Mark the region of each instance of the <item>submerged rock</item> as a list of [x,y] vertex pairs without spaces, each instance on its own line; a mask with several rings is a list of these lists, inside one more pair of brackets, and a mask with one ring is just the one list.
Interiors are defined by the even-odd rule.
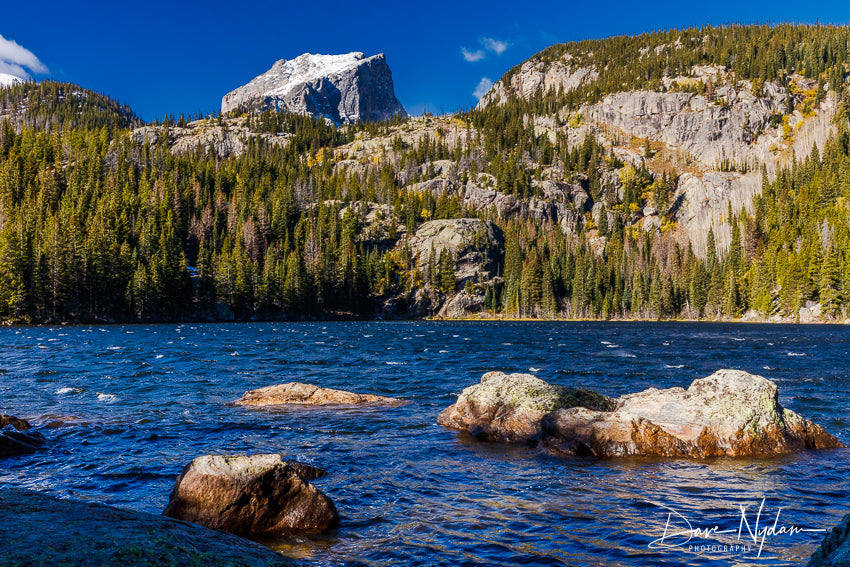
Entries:
[[440,413],[437,422],[449,428],[467,430],[474,435],[487,440],[516,442],[537,441],[541,432],[540,423],[544,416],[559,409],[580,406],[596,409],[609,409],[613,407],[613,400],[588,390],[568,388],[549,384],[529,374],[506,374],[502,372],[489,372],[483,376],[480,383],[466,388],[459,396],[457,402]]
[[404,405],[405,401],[399,399],[369,394],[359,394],[347,391],[324,388],[311,384],[293,382],[270,386],[246,392],[242,397],[233,404],[240,406],[246,406],[263,407],[289,404],[310,405],[369,405],[392,406]]
[[45,446],[47,441],[41,433],[34,431],[30,431],[31,426],[27,421],[12,416],[0,415],[0,457],[5,457],[28,454],[35,452]]
[[811,557],[808,563],[808,567],[850,567],[850,514],[848,514],[825,536],[823,541],[819,547]]
[[[557,398],[555,387],[528,375],[514,375],[507,377],[500,373],[485,374],[481,383],[464,391],[456,403],[441,414],[438,422],[448,427],[467,430],[486,439],[538,442],[542,447],[561,455],[627,456],[632,455],[703,458],[721,456],[760,456],[784,454],[809,449],[837,448],[843,445],[820,426],[802,418],[778,404],[778,386],[763,377],[736,370],[721,370],[708,377],[695,380],[687,390],[679,387],[662,390],[653,388],[612,400],[597,395],[598,403],[586,391],[583,395],[592,403],[579,403],[575,400]],[[492,374],[499,376],[494,388]]]
[[4,565],[123,566],[196,565],[218,565],[234,567],[294,566],[292,561],[258,544],[232,535],[210,530],[204,527],[156,515],[110,507],[100,504],[61,499],[31,491],[16,489],[0,490],[0,515],[7,520],[0,522],[0,540],[3,550],[0,562]]
[[[210,528],[254,538],[275,537],[291,533],[320,533],[339,524],[339,516],[332,501],[301,476],[296,468],[285,462],[276,454],[260,454],[248,456],[203,456],[195,459],[183,469],[170,496],[169,502],[163,515],[200,524]],[[308,476],[316,472],[300,468],[301,472]]]

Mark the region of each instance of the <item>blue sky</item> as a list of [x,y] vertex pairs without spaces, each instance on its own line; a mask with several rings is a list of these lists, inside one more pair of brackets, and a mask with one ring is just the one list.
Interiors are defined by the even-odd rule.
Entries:
[[79,3],[48,0],[40,2],[9,2],[0,21],[0,70],[8,72],[25,50],[33,54],[44,67],[28,66],[34,78],[52,77],[102,92],[128,104],[147,121],[175,113],[191,114],[218,110],[223,95],[268,69],[274,61],[303,53],[384,52],[393,73],[396,95],[411,113],[452,111],[475,104],[475,90],[552,43],[710,23],[799,22],[850,23],[850,2],[753,2],[718,0],[707,2],[588,1],[582,2],[447,2],[443,0],[419,3],[384,2],[239,2],[160,0],[95,1]]

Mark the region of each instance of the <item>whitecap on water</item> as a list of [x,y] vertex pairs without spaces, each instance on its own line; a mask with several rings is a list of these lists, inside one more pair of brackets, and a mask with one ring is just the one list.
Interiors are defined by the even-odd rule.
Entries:
[[771,370],[773,369],[769,366],[765,365],[764,367],[763,365],[763,370]]
[[790,357],[803,357],[808,355],[805,353],[789,352],[786,354]]
[[160,354],[159,354],[155,356],[155,359],[159,359],[164,357],[164,355]]
[[120,350],[123,348],[119,346],[110,346],[105,348],[108,350]]
[[403,362],[391,361],[386,361],[386,364],[389,365],[405,365],[408,363]]
[[363,335],[364,338],[371,338],[374,336],[371,334],[366,334],[368,335]]
[[541,370],[540,368],[530,367],[529,366],[529,371],[534,372],[539,372]]
[[600,341],[601,344],[605,345],[609,345],[614,344],[608,341]]
[[56,394],[62,395],[72,393],[78,393],[82,391],[82,389],[78,388],[64,387],[57,390]]
[[665,366],[666,368],[675,369],[679,369],[684,368],[684,364],[675,365],[671,365],[667,364]]
[[99,401],[106,403],[112,403],[118,400],[117,396],[113,394],[101,393],[97,393],[97,397]]
[[239,356],[239,355],[238,351],[234,351],[230,353],[230,356]]
[[439,353],[447,353],[450,351],[444,350],[439,350]]
[[502,345],[505,346],[513,346],[513,343],[507,342],[503,342]]
[[456,334],[455,334],[451,336],[454,338],[458,338],[460,336]]

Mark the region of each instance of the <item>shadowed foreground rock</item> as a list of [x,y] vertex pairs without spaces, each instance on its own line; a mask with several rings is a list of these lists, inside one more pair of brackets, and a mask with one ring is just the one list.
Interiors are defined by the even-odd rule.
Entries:
[[214,531],[200,526],[151,514],[114,508],[99,504],[60,499],[28,490],[9,489],[0,491],[0,514],[5,520],[0,523],[0,564],[30,566],[104,566],[217,565],[235,567],[259,567],[264,566],[293,567],[294,562],[258,544],[232,535]]
[[238,406],[248,406],[261,407],[291,404],[324,406],[329,405],[358,405],[397,406],[405,404],[405,400],[369,394],[361,394],[345,391],[319,387],[312,384],[293,382],[270,386],[246,392],[239,400],[233,403]]
[[299,475],[295,468],[281,459],[278,454],[262,454],[249,456],[204,456],[196,458],[184,468],[170,496],[164,515],[247,537],[266,538],[295,533],[320,533],[339,524],[339,516],[333,503],[328,497]]
[[12,416],[0,415],[0,457],[6,457],[33,453],[46,445],[46,439],[40,432],[30,431],[31,427],[27,421]]
[[803,450],[842,447],[841,443],[821,427],[780,406],[776,384],[762,377],[736,370],[720,370],[711,376],[694,381],[687,390],[679,387],[662,390],[653,388],[612,400],[591,392],[572,390],[550,385],[529,375],[486,373],[480,384],[466,388],[454,404],[439,414],[438,423],[451,428],[465,430],[484,439],[535,443],[557,454],[607,457],[636,455],[701,458],[723,456],[761,456],[785,454]]
[[808,563],[808,567],[850,567],[850,514],[848,514],[826,535],[820,546],[811,557]]

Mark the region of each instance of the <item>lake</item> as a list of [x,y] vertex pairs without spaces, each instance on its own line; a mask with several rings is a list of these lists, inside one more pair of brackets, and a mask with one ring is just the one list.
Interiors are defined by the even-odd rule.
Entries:
[[[651,387],[687,386],[693,380],[728,366],[763,375],[779,384],[781,403],[850,444],[850,327],[687,323],[319,322],[297,323],[23,327],[0,329],[0,412],[28,419],[52,441],[46,452],[0,460],[0,483],[160,514],[181,468],[199,455],[274,452],[328,469],[329,475],[314,483],[335,501],[343,525],[331,534],[269,542],[272,546],[308,565],[729,565],[795,565],[805,561],[824,537],[819,531],[767,537],[761,550],[744,528],[741,540],[736,536],[743,515],[753,530],[759,506],[764,502],[760,527],[775,522],[811,529],[830,529],[848,510],[850,450],[821,451],[781,458],[712,460],[556,458],[529,447],[481,443],[435,424],[438,413],[487,371],[530,372],[551,383],[586,387],[614,396]],[[412,403],[398,408],[252,410],[228,405],[247,390],[290,381],[403,398]],[[678,527],[731,529],[729,534],[663,540],[676,548],[649,547],[663,535],[669,514]]]

